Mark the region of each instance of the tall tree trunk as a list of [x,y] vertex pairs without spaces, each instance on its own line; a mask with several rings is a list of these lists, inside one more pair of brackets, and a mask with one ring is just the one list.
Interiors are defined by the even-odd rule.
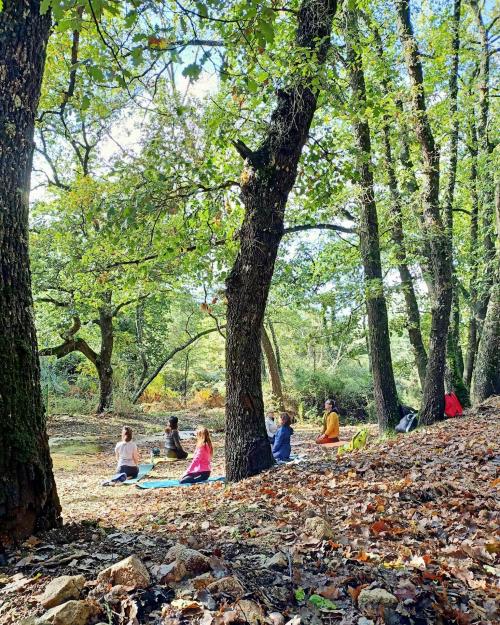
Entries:
[[361,253],[364,271],[365,291],[373,382],[375,403],[380,431],[382,432],[396,425],[400,419],[399,406],[392,364],[387,308],[384,293],[379,241],[378,220],[374,192],[370,130],[364,114],[366,99],[365,83],[362,60],[359,54],[359,39],[357,19],[354,11],[344,10],[344,27],[348,68],[352,93],[352,105],[355,110],[353,127],[357,149],[357,166],[361,190],[360,205],[360,223],[359,232]]
[[385,123],[383,129],[385,158],[388,177],[388,184],[391,196],[392,230],[392,237],[395,247],[395,251],[404,299],[408,324],[407,328],[410,342],[413,351],[422,390],[425,382],[427,362],[427,355],[421,332],[420,313],[412,276],[407,263],[405,240],[403,226],[401,197],[399,193],[391,149],[389,124]]
[[478,241],[478,224],[479,200],[477,186],[477,178],[478,174],[477,163],[478,150],[477,147],[477,135],[476,131],[475,120],[472,118],[471,127],[471,134],[469,148],[471,159],[470,184],[471,203],[470,240],[469,254],[468,254],[471,264],[471,273],[469,287],[469,306],[470,316],[468,330],[467,349],[464,370],[464,383],[470,390],[478,344],[478,316],[477,287],[479,258]]
[[144,345],[144,302],[141,302],[136,308],[136,331],[137,343],[141,365],[141,369],[137,383],[133,386],[140,388],[145,380],[149,370],[149,364],[146,351]]
[[418,183],[410,153],[410,141],[408,136],[409,130],[404,115],[403,104],[401,100],[397,100],[396,105],[400,112],[400,122],[399,137],[401,148],[399,158],[400,162],[404,169],[404,182],[402,186],[402,195],[406,203],[413,199],[412,205],[418,216],[422,231],[424,235],[421,240],[420,265],[422,276],[427,288],[429,294],[432,296],[434,291],[431,252],[430,243],[425,233],[424,220],[419,199],[417,200]]
[[272,114],[267,133],[260,147],[254,153],[241,142],[234,144],[245,159],[245,165],[241,177],[241,197],[246,211],[240,233],[240,249],[227,281],[226,402],[226,475],[230,481],[236,481],[270,467],[273,460],[265,429],[260,366],[260,343],[263,318],[278,248],[283,232],[284,214],[289,193],[296,179],[298,164],[317,105],[317,93],[312,86],[316,73],[324,64],[330,44],[332,22],[336,9],[336,0],[303,0],[297,14],[296,44],[298,49],[307,49],[308,62],[314,64],[314,72],[295,77],[292,85],[278,90],[276,107]]
[[50,25],[50,15],[40,16],[40,2],[36,0],[17,0],[5,3],[0,15],[0,319],[0,421],[2,425],[2,444],[0,448],[0,539],[25,537],[36,531],[58,526],[61,522],[59,502],[52,470],[41,390],[38,352],[34,322],[28,249],[28,206],[33,148],[34,121],[39,98]]
[[459,121],[457,116],[458,108],[458,81],[460,38],[460,22],[461,0],[454,0],[453,16],[451,29],[452,33],[452,64],[449,79],[450,117],[451,121],[450,142],[450,160],[448,178],[445,193],[443,211],[444,223],[448,239],[451,258],[452,284],[452,300],[450,324],[448,330],[446,347],[447,353],[447,364],[450,376],[450,385],[457,395],[462,405],[466,406],[470,405],[469,392],[463,381],[463,360],[460,342],[460,302],[458,286],[453,267],[453,210],[456,181],[459,129]]
[[104,306],[99,311],[99,325],[101,337],[101,345],[100,352],[95,363],[99,377],[100,387],[99,401],[97,409],[98,414],[111,410],[113,399],[113,378],[112,359],[114,339],[113,322],[113,314],[109,306]]
[[422,65],[410,18],[409,0],[397,0],[396,4],[398,21],[406,64],[410,79],[412,105],[414,110],[414,127],[421,149],[424,164],[423,181],[423,207],[424,225],[431,249],[434,291],[428,360],[421,411],[421,421],[427,425],[442,417],[444,412],[444,379],[446,355],[446,340],[450,317],[452,293],[450,252],[448,238],[440,215],[439,198],[439,151],[436,145],[427,114],[424,91]]
[[476,366],[474,371],[473,392],[474,402],[479,403],[492,395],[500,394],[500,183],[496,184],[496,225],[497,231],[496,252],[493,281],[486,315],[478,349]]
[[481,233],[481,258],[483,269],[478,291],[478,316],[480,324],[480,330],[486,314],[491,288],[493,284],[495,255],[494,228],[495,211],[494,202],[494,174],[495,168],[491,158],[494,146],[489,140],[488,132],[490,117],[490,61],[491,55],[488,31],[484,24],[481,8],[477,0],[468,0],[474,14],[478,30],[481,50],[479,66],[478,86],[479,96],[479,111],[477,129],[479,166],[478,175],[480,186],[479,201],[480,213],[479,225]]
[[270,331],[276,359],[279,375],[282,383],[285,384],[284,374],[283,371],[281,357],[281,353],[280,351],[276,333],[274,328],[274,324],[269,320],[268,324]]
[[[383,124],[383,135],[384,153],[391,199],[391,229],[400,280],[405,303],[408,335],[413,351],[421,388],[424,387],[427,363],[427,353],[425,348],[421,331],[420,313],[414,285],[414,281],[408,265],[404,232],[403,227],[403,212],[401,195],[399,191],[392,151],[389,121],[387,116]],[[401,155],[402,164],[406,170],[406,178],[405,191],[411,198],[416,193],[417,187],[409,152],[409,145],[406,133],[402,133],[404,137]],[[379,59],[385,64],[383,44],[378,28],[374,26],[373,31]],[[389,98],[390,90],[389,80],[384,76],[381,81],[384,96]]]
[[283,393],[278,368],[277,362],[273,348],[265,327],[262,325],[262,338],[261,336],[262,347],[266,357],[271,384],[272,393],[278,405],[278,409],[282,411],[285,410]]

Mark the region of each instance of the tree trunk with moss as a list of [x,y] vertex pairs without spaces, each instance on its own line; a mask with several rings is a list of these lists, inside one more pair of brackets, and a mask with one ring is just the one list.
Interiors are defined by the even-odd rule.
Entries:
[[426,375],[420,417],[423,424],[430,424],[444,415],[444,382],[446,359],[446,341],[450,319],[452,295],[452,285],[450,243],[440,213],[439,196],[440,184],[439,153],[428,117],[424,90],[423,71],[419,50],[413,32],[410,16],[409,0],[396,0],[396,10],[406,66],[409,74],[414,128],[421,150],[423,162],[423,181],[422,198],[424,226],[429,243],[432,262],[433,284],[431,325]]
[[496,226],[497,230],[496,253],[494,264],[493,285],[490,292],[489,302],[478,349],[476,366],[474,372],[473,391],[474,403],[480,403],[492,395],[500,394],[500,183],[496,184]]
[[0,448],[0,541],[6,538],[23,538],[37,531],[55,527],[61,523],[60,508],[52,469],[40,383],[39,360],[34,322],[28,247],[28,206],[33,148],[34,123],[41,87],[46,49],[50,28],[50,15],[40,15],[40,2],[35,0],[6,1],[0,15],[0,318],[0,422],[2,426],[2,444]]
[[344,27],[348,68],[352,95],[352,105],[355,109],[354,136],[357,148],[357,167],[361,190],[360,205],[360,222],[359,226],[360,248],[364,271],[366,305],[368,320],[369,351],[374,387],[374,397],[379,426],[382,432],[396,426],[400,418],[398,399],[392,364],[388,316],[383,284],[378,225],[377,207],[375,202],[370,133],[369,125],[363,113],[366,103],[366,96],[364,74],[361,57],[359,55],[359,39],[356,13],[345,9],[344,16]]

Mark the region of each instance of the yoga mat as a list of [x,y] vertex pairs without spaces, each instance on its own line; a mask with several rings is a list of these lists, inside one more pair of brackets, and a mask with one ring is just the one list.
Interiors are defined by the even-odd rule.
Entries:
[[162,460],[166,462],[174,462],[186,460],[190,460],[193,458],[193,454],[189,452],[187,458],[183,459],[176,458],[164,457]]
[[137,487],[143,489],[147,489],[168,488],[182,486],[190,486],[208,483],[209,482],[225,482],[225,477],[210,477],[209,479],[202,482],[195,484],[190,483],[182,484],[178,480],[174,479],[159,480],[153,481],[148,481],[136,484]]
[[150,472],[152,471],[155,465],[153,464],[141,464],[143,465],[139,465],[139,472],[137,478],[128,479],[122,484],[135,484]]

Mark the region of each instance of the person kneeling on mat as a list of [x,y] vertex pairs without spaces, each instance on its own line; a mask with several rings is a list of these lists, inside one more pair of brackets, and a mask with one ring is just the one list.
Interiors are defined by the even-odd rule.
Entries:
[[136,443],[132,441],[132,429],[128,426],[124,426],[122,430],[122,440],[115,445],[115,454],[117,461],[117,473],[120,474],[124,473],[129,478],[136,478],[139,471],[139,453]]
[[291,426],[291,421],[290,416],[286,413],[281,414],[281,427],[277,430],[272,450],[273,455],[276,460],[285,461],[290,459],[291,447],[290,440],[291,436],[294,432]]
[[323,417],[324,420],[323,425],[323,432],[316,440],[316,444],[325,444],[339,442],[339,416],[337,410],[338,410],[333,399],[328,399],[325,403],[325,409]]
[[187,458],[188,454],[183,448],[181,442],[178,429],[178,418],[172,415],[169,419],[169,425],[166,426],[164,431],[165,453],[168,458],[185,459]]
[[205,481],[210,477],[211,469],[211,461],[213,454],[213,448],[208,429],[204,427],[199,427],[196,433],[196,446],[192,461],[185,475],[178,481],[182,484],[191,483],[197,483]]

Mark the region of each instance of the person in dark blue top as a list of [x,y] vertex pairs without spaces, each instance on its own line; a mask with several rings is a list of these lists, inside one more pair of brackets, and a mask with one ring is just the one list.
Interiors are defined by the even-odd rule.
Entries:
[[291,421],[290,416],[286,413],[281,414],[281,427],[277,430],[272,448],[272,452],[275,459],[283,461],[285,460],[289,460],[291,451],[291,447],[290,440],[293,430],[290,425]]

